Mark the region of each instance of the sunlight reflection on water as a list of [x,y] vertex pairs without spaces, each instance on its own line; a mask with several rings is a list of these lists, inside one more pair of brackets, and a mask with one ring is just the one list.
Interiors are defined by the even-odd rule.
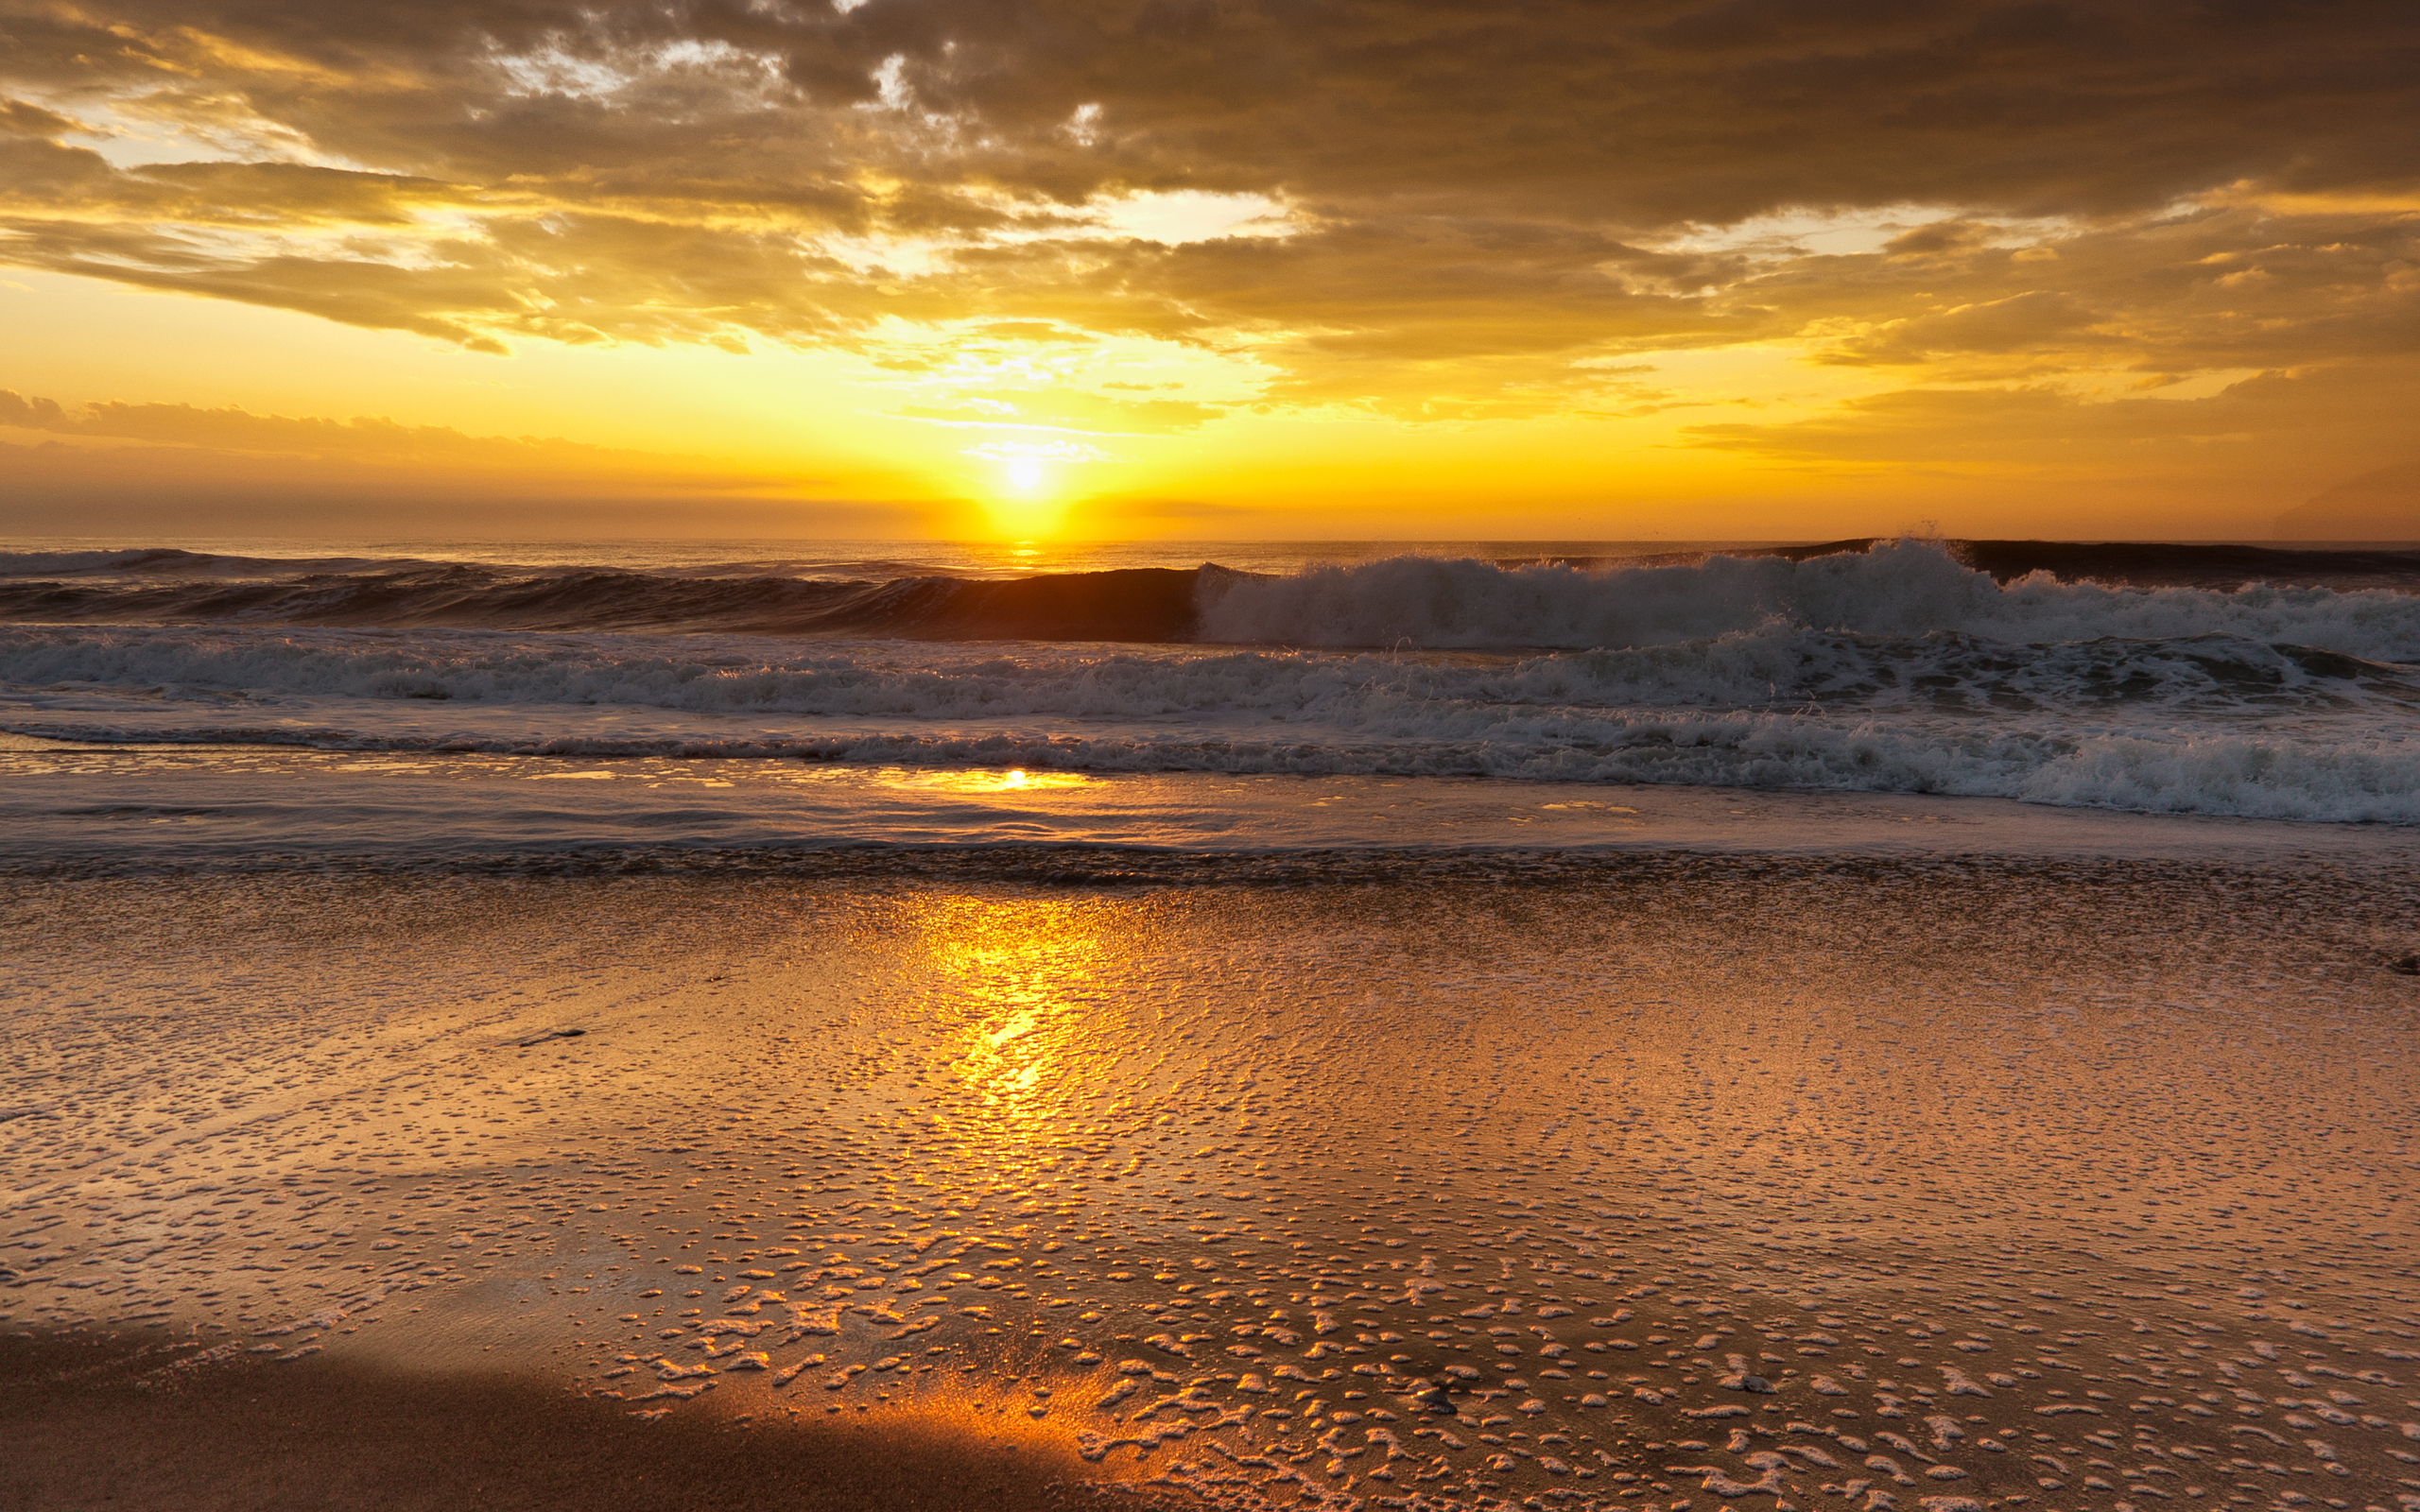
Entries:
[[890,767],[881,772],[876,781],[882,786],[904,790],[977,795],[1035,792],[1084,787],[1096,781],[1084,774],[1070,772],[1034,772],[1022,769],[994,770],[915,770]]

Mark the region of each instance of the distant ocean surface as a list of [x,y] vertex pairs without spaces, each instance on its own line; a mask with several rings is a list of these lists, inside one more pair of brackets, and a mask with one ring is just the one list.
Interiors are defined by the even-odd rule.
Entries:
[[1578,542],[1168,544],[1024,549],[858,541],[808,555],[796,542],[324,548],[256,541],[212,551],[23,542],[0,554],[0,730],[55,742],[426,755],[817,763],[931,770],[1435,778],[1989,797],[2061,806],[2298,820],[2420,823],[2420,549],[1860,540],[1808,547]]

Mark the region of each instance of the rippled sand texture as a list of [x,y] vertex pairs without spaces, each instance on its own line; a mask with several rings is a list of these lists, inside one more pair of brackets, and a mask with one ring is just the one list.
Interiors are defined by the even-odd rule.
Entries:
[[508,1365],[547,1371],[633,1414],[817,1416],[1030,1441],[1098,1476],[1220,1504],[1888,1507],[2420,1506],[2420,1282],[2413,1278],[2420,982],[2390,968],[2420,930],[2411,878],[2308,865],[2238,871],[2177,864],[1868,866],[1659,859],[1558,885],[1063,890],[858,881],[244,879],[14,885],[4,899],[9,1003],[0,1094],[0,1311],[14,1332],[102,1324],[167,1343],[152,1380],[195,1391],[315,1353],[437,1377]]

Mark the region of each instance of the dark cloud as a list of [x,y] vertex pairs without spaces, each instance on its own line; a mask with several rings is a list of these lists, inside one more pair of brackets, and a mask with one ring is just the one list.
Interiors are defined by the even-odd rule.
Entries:
[[0,134],[42,138],[53,138],[78,129],[78,123],[65,116],[19,100],[0,99]]
[[1722,224],[1783,206],[1934,201],[2038,214],[2135,211],[2238,180],[2307,192],[2408,184],[2416,146],[2409,90],[2420,25],[2402,3],[2068,5],[1979,0],[1922,5],[1571,1],[1507,7],[1424,0],[1341,0],[1316,6],[1224,0],[872,0],[844,13],[816,0],[517,5],[422,0],[370,6],[130,0],[90,6],[16,0],[5,24],[9,73],[25,86],[86,96],[142,94],[166,112],[233,96],[332,151],[391,169],[490,181],[516,173],[636,172],[663,181],[714,162],[720,177],[787,188],[805,176],[875,165],[948,184],[989,182],[1070,200],[1115,186],[1280,189],[1322,202],[1517,206],[1641,228],[1690,221]]

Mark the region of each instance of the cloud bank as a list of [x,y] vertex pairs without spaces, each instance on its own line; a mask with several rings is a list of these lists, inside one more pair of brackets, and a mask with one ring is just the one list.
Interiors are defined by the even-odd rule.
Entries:
[[[2420,313],[2420,12],[2404,3],[2130,5],[1651,0],[1484,6],[1431,0],[654,0],[650,3],[0,0],[0,261],[296,312],[500,353],[527,343],[769,346],[852,352],[892,373],[938,375],[939,397],[900,411],[937,422],[1166,436],[1240,411],[1357,412],[1417,421],[1660,413],[1704,398],[1637,370],[1639,354],[1770,348],[1897,387],[1814,423],[1705,425],[1691,444],[1769,458],[1865,458],[1911,421],[1998,395],[1995,425],[2042,438],[2292,423],[2262,395],[2329,387],[2411,399]],[[1149,394],[1070,378],[1076,360],[1113,342],[1184,354],[1197,377]],[[2132,402],[2252,382],[2229,408]],[[946,391],[950,372],[982,367],[987,401]],[[1001,363],[1038,364],[1021,384],[999,383]]]

